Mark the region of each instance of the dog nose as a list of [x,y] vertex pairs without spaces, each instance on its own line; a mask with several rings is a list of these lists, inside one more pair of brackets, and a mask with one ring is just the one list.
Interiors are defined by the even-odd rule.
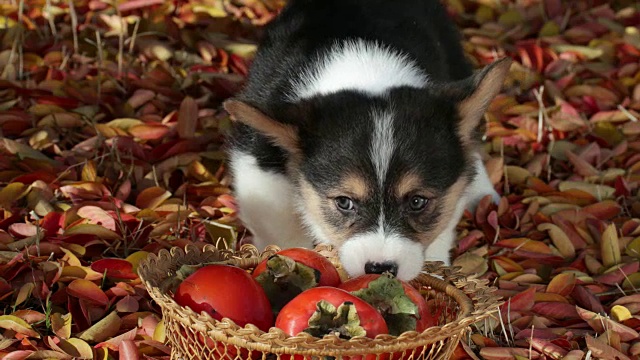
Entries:
[[370,274],[381,274],[385,272],[390,272],[393,276],[397,276],[398,266],[395,262],[367,262],[365,265],[365,273]]

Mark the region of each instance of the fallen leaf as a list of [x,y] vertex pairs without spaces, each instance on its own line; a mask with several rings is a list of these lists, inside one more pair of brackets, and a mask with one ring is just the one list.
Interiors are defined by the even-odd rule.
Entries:
[[121,324],[121,318],[117,315],[116,311],[112,311],[105,317],[86,330],[79,334],[78,333],[78,337],[83,340],[89,342],[101,342],[111,337],[115,336],[118,332],[120,328]]
[[73,296],[91,301],[103,306],[108,304],[109,301],[107,296],[105,294],[96,284],[91,281],[82,279],[77,279],[68,284],[67,293]]
[[28,323],[21,319],[13,315],[0,315],[0,328],[15,331],[16,333],[31,337],[40,338],[40,336]]

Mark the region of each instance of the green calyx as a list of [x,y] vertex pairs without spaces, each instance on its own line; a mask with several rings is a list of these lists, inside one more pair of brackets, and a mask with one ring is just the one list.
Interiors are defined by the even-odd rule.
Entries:
[[348,339],[357,336],[366,336],[366,330],[360,324],[360,320],[354,304],[350,302],[344,302],[337,308],[333,305],[325,300],[320,300],[316,306],[316,310],[313,315],[309,318],[308,323],[309,327],[303,331],[315,337],[322,337],[327,334],[335,334],[341,338]]
[[291,258],[283,255],[275,254],[268,259],[266,265],[268,269],[256,277],[256,281],[261,285],[271,303],[273,312],[277,315],[283,306],[295,297],[304,291],[318,285],[320,274],[317,270],[295,261]]
[[396,336],[406,331],[415,330],[418,316],[418,307],[405,293],[402,283],[392,275],[388,273],[384,273],[374,280],[369,283],[368,287],[352,292],[352,294],[360,298],[370,304],[382,314],[387,324],[390,334]]

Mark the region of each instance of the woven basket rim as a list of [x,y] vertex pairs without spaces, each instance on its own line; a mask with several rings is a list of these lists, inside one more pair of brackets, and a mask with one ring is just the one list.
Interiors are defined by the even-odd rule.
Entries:
[[[444,293],[458,303],[461,309],[456,319],[445,324],[432,327],[421,332],[407,331],[397,336],[382,334],[374,338],[358,337],[343,339],[333,334],[326,335],[322,338],[317,338],[305,333],[294,336],[287,336],[280,328],[272,327],[266,333],[252,324],[241,327],[227,317],[220,320],[215,319],[205,312],[199,314],[189,308],[178,305],[170,295],[161,292],[156,281],[158,269],[165,267],[175,258],[183,258],[191,252],[204,253],[210,252],[216,260],[225,261],[244,267],[255,267],[259,261],[281,250],[275,246],[269,246],[261,253],[254,245],[243,245],[239,251],[222,250],[208,244],[201,249],[193,245],[188,245],[183,249],[178,247],[160,250],[158,254],[151,254],[140,263],[138,270],[141,279],[151,296],[161,307],[164,313],[168,309],[177,314],[172,319],[198,331],[205,332],[213,338],[244,347],[250,344],[252,348],[258,351],[304,354],[320,347],[338,347],[343,355],[355,355],[361,353],[366,349],[366,353],[382,353],[402,351],[410,346],[416,347],[427,345],[446,338],[458,337],[472,324],[485,319],[496,312],[502,303],[501,297],[494,294],[497,289],[488,285],[488,280],[462,274],[456,267],[445,267],[442,262],[426,262],[423,267],[423,273],[411,281],[412,285],[430,286],[437,291]],[[333,250],[329,245],[320,245],[315,249],[322,254],[331,254]],[[442,280],[427,274],[442,276]]]

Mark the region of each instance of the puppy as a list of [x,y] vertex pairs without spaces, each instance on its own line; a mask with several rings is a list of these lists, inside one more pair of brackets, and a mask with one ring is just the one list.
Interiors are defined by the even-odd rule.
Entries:
[[418,275],[425,260],[438,260],[450,264],[450,251],[456,238],[455,228],[465,208],[472,207],[485,195],[498,196],[488,178],[479,153],[484,112],[501,87],[510,65],[510,60],[500,60],[475,73],[465,59],[458,34],[438,0],[290,0],[279,16],[267,27],[244,89],[236,98],[226,102],[225,107],[235,121],[229,138],[228,151],[234,192],[238,202],[240,219],[254,235],[254,244],[260,249],[269,244],[285,247],[310,247],[321,242],[334,245],[345,268],[351,276],[388,271],[407,281]]

